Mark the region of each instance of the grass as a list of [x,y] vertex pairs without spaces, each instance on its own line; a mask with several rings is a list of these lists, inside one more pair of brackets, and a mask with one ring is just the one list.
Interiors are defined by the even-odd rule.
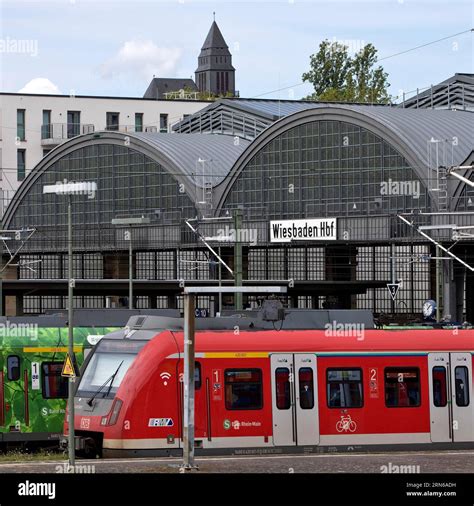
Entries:
[[9,462],[13,462],[17,461],[21,462],[36,461],[61,461],[66,459],[65,453],[58,451],[54,451],[40,450],[33,452],[28,452],[16,449],[0,454],[0,463]]

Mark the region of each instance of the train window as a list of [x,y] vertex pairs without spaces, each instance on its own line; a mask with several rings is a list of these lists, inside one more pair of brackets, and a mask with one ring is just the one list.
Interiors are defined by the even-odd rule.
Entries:
[[290,372],[288,368],[277,368],[275,372],[276,398],[276,403],[277,409],[282,410],[286,410],[290,409],[291,404],[290,393]]
[[439,407],[445,407],[447,404],[447,385],[446,368],[443,366],[437,366],[432,368],[433,392],[433,398],[434,406]]
[[20,357],[16,355],[9,355],[7,358],[7,377],[9,381],[16,381],[20,379]]
[[195,375],[194,373],[195,379],[195,389],[200,389],[201,387],[202,380],[201,379],[201,366],[200,362],[195,362]]
[[469,405],[469,379],[468,368],[465,366],[459,366],[455,368],[455,389],[456,405],[459,407],[465,407]]
[[415,368],[385,368],[385,402],[387,407],[417,407],[421,405],[420,386],[419,369]]
[[68,398],[68,378],[61,376],[63,366],[63,362],[42,362],[42,392],[43,398]]
[[313,371],[311,368],[299,368],[299,383],[300,405],[301,409],[313,409],[314,405],[314,394]]
[[262,373],[260,369],[235,369],[233,370],[225,370],[225,401],[226,409],[231,410],[251,410],[262,409],[263,405],[262,384]]
[[362,369],[327,369],[327,404],[329,408],[359,408],[363,406],[363,394],[362,373]]

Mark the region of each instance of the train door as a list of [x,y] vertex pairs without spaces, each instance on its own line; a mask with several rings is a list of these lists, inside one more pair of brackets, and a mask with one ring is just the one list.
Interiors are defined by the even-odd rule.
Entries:
[[474,440],[474,407],[472,403],[472,359],[470,353],[433,353],[428,356],[429,372],[430,401],[431,437],[432,442],[458,442]]
[[319,444],[319,419],[316,395],[317,390],[316,357],[312,354],[271,354],[271,363],[272,405],[273,435],[274,446],[313,445]]
[[434,353],[428,355],[429,375],[429,383],[431,442],[448,442],[452,441],[452,425],[450,403],[450,382],[449,353]]
[[452,408],[453,442],[474,441],[474,406],[472,400],[472,387],[473,383],[472,374],[472,357],[470,353],[451,353],[451,380]]

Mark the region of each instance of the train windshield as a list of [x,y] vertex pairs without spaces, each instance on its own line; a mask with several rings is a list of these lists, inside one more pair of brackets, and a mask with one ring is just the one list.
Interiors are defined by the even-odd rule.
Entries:
[[93,396],[97,395],[98,398],[109,397],[114,397],[126,373],[140,350],[146,343],[146,341],[126,341],[104,340],[99,343],[84,372],[78,390],[78,395],[83,396]]

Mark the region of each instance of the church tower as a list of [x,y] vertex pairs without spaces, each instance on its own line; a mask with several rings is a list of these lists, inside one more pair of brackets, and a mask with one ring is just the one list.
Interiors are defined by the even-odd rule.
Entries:
[[195,80],[198,90],[202,92],[206,92],[217,95],[224,95],[228,93],[235,95],[235,69],[232,65],[232,56],[217,24],[214,20],[203,45],[198,60],[198,67],[195,72]]

